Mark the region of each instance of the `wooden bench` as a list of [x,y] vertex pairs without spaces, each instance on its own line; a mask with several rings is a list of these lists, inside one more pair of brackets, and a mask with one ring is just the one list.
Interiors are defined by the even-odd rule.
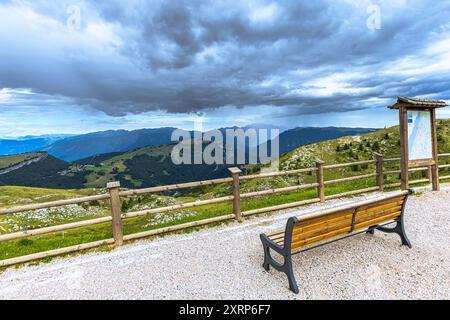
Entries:
[[[292,269],[292,256],[354,235],[366,232],[372,234],[377,230],[389,233],[396,233],[400,236],[402,244],[412,247],[405,233],[403,220],[406,201],[412,190],[398,192],[378,198],[336,208],[317,213],[312,213],[298,218],[294,217],[289,218],[285,228],[273,232],[267,235],[263,234],[260,235],[264,250],[264,260],[263,267],[267,272],[272,265],[276,270],[286,273],[289,281],[289,287],[293,292],[298,293],[298,287]],[[284,258],[283,264],[276,262],[271,255],[271,249]],[[397,223],[394,227],[386,227],[387,224]]]

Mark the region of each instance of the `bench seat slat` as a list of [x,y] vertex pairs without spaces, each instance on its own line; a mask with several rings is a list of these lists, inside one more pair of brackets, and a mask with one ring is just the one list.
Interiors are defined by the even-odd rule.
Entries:
[[[348,232],[352,231],[351,230],[351,223],[352,219],[350,217],[345,220],[341,221],[331,224],[325,224],[319,228],[313,229],[306,232],[294,234],[292,237],[292,243],[311,238],[314,238],[315,236],[327,233],[344,228],[350,228]],[[377,215],[372,214],[368,220],[368,217],[360,218],[355,219],[355,231],[357,231],[360,223],[377,219],[391,214],[400,212],[402,207],[396,207]],[[284,236],[272,240],[278,244],[283,245],[284,241]]]
[[[354,208],[347,210],[322,216],[312,218],[302,217],[299,218],[300,222],[299,222],[298,226],[305,224],[310,224],[318,222],[331,220],[335,218],[332,217],[338,217],[342,215],[349,214],[353,213]],[[387,208],[398,205],[403,205],[405,200],[405,196],[399,197],[379,202],[373,205],[367,205],[359,208],[359,211],[366,211],[370,212],[377,209],[379,207],[387,206]],[[278,229],[274,231],[267,234],[269,238],[276,235],[284,235],[285,228],[281,229]]]
[[375,212],[366,214],[363,216],[357,216],[355,222],[357,224],[370,220],[381,217],[389,215],[396,212],[401,211],[402,207],[401,206],[397,206],[389,209],[387,209],[381,212]]
[[[306,227],[297,227],[297,225],[294,229],[293,234],[294,235],[315,227],[319,227],[324,224],[328,224],[341,221],[342,220],[350,219],[352,218],[352,214],[346,214],[348,215],[341,216],[328,220],[324,220],[324,221],[305,226]],[[281,232],[268,237],[272,239],[273,240],[281,238],[284,238],[284,230]]]
[[[307,245],[315,243],[320,241],[325,240],[336,237],[341,235],[350,233],[352,227],[346,227],[344,228],[327,233],[317,236],[305,239],[299,241],[293,242],[291,246],[291,250],[294,251]],[[401,215],[401,211],[398,211],[391,214],[359,223],[355,225],[355,231],[372,226],[378,224],[392,220]]]
[[[301,227],[296,226],[293,231],[293,236],[304,233],[308,233],[317,229],[327,228],[334,225],[336,223],[351,222],[353,214],[348,214],[343,216],[322,222],[314,224]],[[401,205],[397,205],[395,203],[386,207],[385,205],[383,209],[375,208],[378,210],[362,211],[357,211],[355,221],[359,222],[365,219],[368,219],[372,217],[394,212],[400,210],[401,210]]]
[[383,210],[384,209],[388,209],[392,207],[402,205],[404,201],[395,201],[397,202],[393,202],[386,204],[382,204],[384,205],[370,207],[368,208],[358,209],[358,212],[365,213],[369,213],[375,211]]
[[[292,243],[302,240],[318,235],[336,230],[345,227],[351,226],[351,215],[349,218],[348,215],[346,220],[340,221],[333,223],[329,224],[325,224],[319,228],[313,229],[306,232],[301,233],[293,234],[292,239]],[[401,212],[401,206],[398,206],[379,213],[372,213],[368,214],[364,217],[357,217],[355,221],[355,232],[358,228],[359,224],[364,222],[369,221],[380,218],[384,216],[389,216],[395,213]],[[271,239],[278,244],[282,245],[284,242],[284,236],[276,238]]]
[[[302,227],[296,226],[293,231],[292,237],[296,239],[303,235],[306,237],[309,234],[313,234],[331,230],[336,226],[341,226],[346,223],[351,224],[352,215],[347,214],[343,216],[317,223]],[[375,207],[370,210],[360,211],[357,212],[355,222],[358,223],[362,222],[368,219],[373,219],[373,218],[399,211],[401,211],[402,206],[403,202],[396,202],[390,205],[384,205],[380,211],[380,207]],[[276,234],[272,236],[269,236],[269,238],[279,244],[282,244],[284,241],[284,230],[283,233]],[[377,211],[373,210],[377,208]]]
[[401,211],[397,211],[386,216],[384,216],[374,219],[362,222],[358,224],[357,225],[357,229],[361,229],[372,226],[373,225],[380,224],[384,222],[389,222],[387,221],[393,220],[401,215]]
[[[344,212],[335,213],[323,217],[319,217],[303,221],[298,223],[295,227],[294,231],[302,227],[302,226],[306,226],[323,223],[330,221],[342,219],[342,216],[344,216],[347,214],[351,215],[353,213],[354,209],[352,210],[347,210]],[[274,237],[272,236],[283,235],[284,238],[285,228],[281,229],[279,229],[275,231],[268,234],[269,238],[270,238]]]
[[314,229],[307,232],[301,233],[292,237],[292,242],[294,242],[314,237],[321,234],[325,234],[329,232],[335,231],[344,228],[351,228],[351,222],[352,220],[350,216],[350,219],[347,219],[334,224],[328,225],[325,226],[319,229]]
[[291,251],[295,251],[298,249],[310,244],[316,243],[320,241],[325,240],[347,234],[351,231],[351,227],[349,226],[323,234],[310,238],[291,243]]

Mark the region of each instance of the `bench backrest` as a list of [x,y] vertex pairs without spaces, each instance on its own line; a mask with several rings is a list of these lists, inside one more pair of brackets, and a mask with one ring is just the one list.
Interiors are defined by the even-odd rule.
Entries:
[[291,218],[286,228],[285,241],[285,245],[290,245],[292,250],[300,249],[314,243],[352,233],[391,221],[398,219],[402,216],[405,204],[410,191],[402,191],[383,198],[360,202],[355,204],[304,217],[297,218]]

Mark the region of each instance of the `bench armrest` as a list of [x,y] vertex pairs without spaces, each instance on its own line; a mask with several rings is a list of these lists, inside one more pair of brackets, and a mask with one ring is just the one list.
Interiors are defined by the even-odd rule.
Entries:
[[268,246],[275,251],[280,254],[283,254],[284,252],[284,248],[278,244],[272,241],[268,236],[264,234],[260,234],[260,237],[263,243],[264,244]]

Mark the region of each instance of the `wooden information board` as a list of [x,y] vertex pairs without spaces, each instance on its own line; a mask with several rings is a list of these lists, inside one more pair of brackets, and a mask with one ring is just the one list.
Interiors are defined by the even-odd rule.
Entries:
[[397,103],[388,108],[399,110],[400,136],[401,174],[401,188],[404,190],[409,188],[409,169],[416,167],[430,167],[433,190],[439,190],[439,171],[436,126],[436,108],[446,107],[445,101],[410,98],[398,98]]

